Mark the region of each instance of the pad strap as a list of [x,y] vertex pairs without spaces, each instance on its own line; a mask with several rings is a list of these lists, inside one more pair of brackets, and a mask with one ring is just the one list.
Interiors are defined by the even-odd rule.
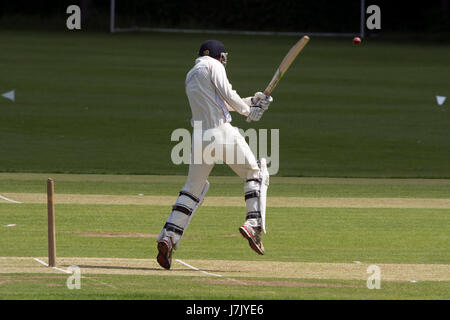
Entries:
[[180,196],[183,195],[188,197],[197,203],[201,202],[200,201],[200,199],[189,193],[185,191],[181,190],[179,193]]
[[259,211],[251,211],[247,213],[246,217],[247,221],[249,219],[257,219],[261,218],[261,212]]
[[252,191],[245,193],[245,200],[247,200],[253,198],[259,198],[260,194],[260,193],[257,189],[256,191]]
[[164,227],[167,231],[171,231],[177,234],[182,235],[183,235],[184,229],[174,224],[166,222],[166,225],[165,223]]
[[189,208],[185,206],[179,204],[175,204],[172,208],[173,210],[181,212],[189,216],[192,214],[192,209]]

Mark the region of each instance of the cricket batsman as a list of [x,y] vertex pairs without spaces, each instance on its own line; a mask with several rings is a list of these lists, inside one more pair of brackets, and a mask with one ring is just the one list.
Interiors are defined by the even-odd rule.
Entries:
[[[247,117],[247,121],[259,121],[273,100],[271,96],[267,96],[261,92],[256,92],[253,97],[241,98],[229,82],[225,69],[227,62],[228,54],[223,44],[217,40],[208,40],[201,44],[194,67],[186,74],[185,89],[192,113],[191,124],[201,122],[201,128],[203,132],[208,131],[212,132],[216,143],[223,147],[222,160],[238,175],[244,180],[244,193],[246,205],[246,221],[239,229],[240,233],[247,239],[251,248],[259,254],[264,255],[264,248],[261,238],[262,232],[265,232],[265,191],[263,198],[260,190],[266,190],[269,183],[269,176],[265,159],[257,161],[246,141],[237,128],[230,125],[232,118],[229,112],[234,111]],[[177,248],[194,213],[202,201],[209,187],[208,177],[215,163],[204,161],[198,163],[191,160],[196,150],[192,149],[191,158],[187,180],[181,190],[174,206],[157,239],[157,261],[164,269],[170,269],[173,251]],[[230,157],[230,150],[234,150],[234,154]],[[201,143],[201,148],[205,149],[205,144]],[[195,149],[194,140],[191,146]],[[245,161],[235,161],[240,159]]]

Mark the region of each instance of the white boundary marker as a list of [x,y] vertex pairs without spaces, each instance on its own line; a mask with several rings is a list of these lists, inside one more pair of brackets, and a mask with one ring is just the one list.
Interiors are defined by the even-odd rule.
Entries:
[[1,195],[0,194],[0,198],[7,201],[14,203],[20,204],[23,203],[15,200],[13,200],[8,198]]
[[223,277],[222,275],[214,274],[215,273],[210,273],[195,267],[181,260],[177,259],[176,260],[176,261],[196,271],[198,271],[206,274],[209,275],[217,277]]
[[[56,267],[51,267],[54,269],[68,274],[72,274],[72,272]],[[48,267],[48,264],[45,262],[37,258],[32,258],[36,261]]]

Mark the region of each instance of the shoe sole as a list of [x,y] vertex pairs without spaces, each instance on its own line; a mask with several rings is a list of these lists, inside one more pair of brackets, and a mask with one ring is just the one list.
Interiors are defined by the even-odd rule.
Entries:
[[159,252],[157,257],[157,261],[161,267],[165,268],[165,269],[169,270],[171,266],[171,257],[169,257],[169,248],[166,242],[161,241],[163,242],[159,242],[157,247]]
[[239,230],[243,237],[247,239],[251,248],[257,253],[261,255],[264,255],[264,251],[256,244],[253,238],[250,233],[245,226],[241,226],[239,229]]

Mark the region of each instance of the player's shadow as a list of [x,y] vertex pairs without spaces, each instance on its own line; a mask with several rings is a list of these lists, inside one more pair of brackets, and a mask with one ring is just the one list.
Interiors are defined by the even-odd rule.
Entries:
[[[147,271],[167,271],[167,270],[157,267],[142,267],[120,266],[115,266],[107,265],[109,266],[95,265],[76,265],[81,269],[105,269],[114,270]],[[189,268],[185,268],[181,269],[177,268],[178,269],[171,269],[170,271],[174,272],[178,272],[182,271],[184,272],[189,271],[193,271],[195,270]],[[203,270],[202,268],[202,271],[210,272],[211,273],[215,273],[224,272],[224,270],[211,270],[207,269]],[[225,272],[230,273],[239,273],[242,271],[235,270],[237,271],[228,270]],[[64,267],[69,267],[69,265],[64,265]]]
[[109,266],[95,265],[76,265],[81,269],[101,269],[120,270],[126,270],[145,271],[153,271],[164,270],[160,268],[141,267],[137,267],[119,266],[113,266],[107,265]]

